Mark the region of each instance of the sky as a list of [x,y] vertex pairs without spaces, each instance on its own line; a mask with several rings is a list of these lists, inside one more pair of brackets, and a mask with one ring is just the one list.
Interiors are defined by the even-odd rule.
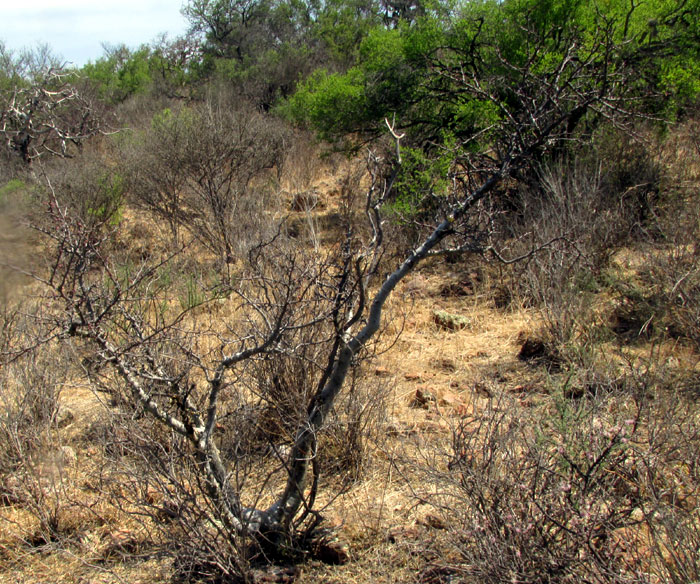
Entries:
[[185,32],[188,23],[179,11],[186,0],[0,0],[0,38],[8,48],[16,51],[45,43],[51,47],[54,53],[78,68],[90,61],[94,61],[103,55],[102,43],[123,44],[133,48],[152,41],[162,32],[173,38]]

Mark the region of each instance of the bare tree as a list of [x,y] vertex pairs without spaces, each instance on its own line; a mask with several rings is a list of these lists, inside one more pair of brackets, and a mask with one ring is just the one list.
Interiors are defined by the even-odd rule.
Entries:
[[[488,130],[491,139],[475,153],[469,140],[459,146],[451,170],[451,190],[432,206],[432,220],[422,216],[421,241],[387,272],[382,264],[386,247],[383,212],[401,167],[401,135],[393,123],[385,122],[396,150],[384,160],[373,152],[369,156],[369,183],[362,208],[366,226],[360,230],[348,211],[346,237],[329,253],[305,251],[279,233],[251,249],[230,287],[233,317],[217,323],[216,317],[198,318],[206,304],[184,310],[173,309],[167,289],[159,280],[160,263],[125,272],[103,250],[105,232],[74,220],[62,205],[60,193],[53,193],[44,230],[52,243],[52,258],[44,274],[36,276],[45,284],[57,315],[47,338],[62,338],[81,343],[100,365],[94,373],[102,383],[167,430],[191,458],[209,504],[207,513],[210,529],[232,541],[251,536],[266,549],[279,550],[290,542],[303,521],[312,519],[317,482],[315,464],[318,438],[353,368],[374,344],[381,328],[386,301],[401,280],[428,257],[448,251],[488,252],[482,209],[488,197],[504,194],[497,187],[571,137],[580,118],[591,110],[610,118],[622,112],[614,98],[624,70],[607,68],[591,55],[580,54],[574,42],[560,53],[555,75],[541,74],[534,59],[512,66],[521,80],[515,91],[506,98],[475,74],[484,64],[455,52],[461,66],[436,66],[437,73],[450,79],[465,98],[479,99],[499,109],[501,114]],[[275,375],[251,375],[258,365],[274,366],[281,356],[308,359],[311,374],[303,376],[309,387],[298,389],[305,405],[293,413],[294,434],[284,448],[270,439],[276,465],[257,464],[262,475],[252,495],[238,473],[241,457],[223,455],[217,428],[229,425],[246,434],[245,416],[233,415],[235,400],[272,399]],[[234,252],[236,223],[242,221],[234,197],[251,183],[256,172],[275,160],[257,151],[250,123],[226,128],[239,133],[240,141],[232,143],[202,136],[200,156],[192,160],[193,190],[207,208],[196,224],[202,238],[229,256]],[[615,49],[612,36],[604,27],[596,41],[610,53]],[[532,53],[542,50],[535,42]]]
[[184,99],[188,97],[190,88],[187,84],[187,72],[201,57],[201,44],[194,34],[189,34],[171,39],[165,33],[157,37],[153,44],[153,55],[152,64],[154,75],[153,82],[157,86],[159,93],[170,98]]
[[180,241],[180,227],[188,222],[192,213],[185,205],[185,190],[188,177],[187,163],[196,134],[195,115],[188,109],[184,108],[179,111],[167,109],[153,117],[150,128],[146,130],[142,136],[138,135],[126,145],[122,156],[125,162],[132,201],[136,206],[147,210],[168,223],[175,248]]
[[17,153],[26,164],[46,154],[63,157],[71,156],[74,148],[80,148],[85,140],[103,132],[105,128],[97,112],[96,106],[83,96],[70,82],[71,75],[62,68],[51,66],[41,74],[34,74],[28,79],[15,79],[11,87],[0,89],[0,133],[7,148]]
[[[184,440],[204,480],[205,490],[213,506],[213,516],[233,538],[252,532],[274,540],[289,533],[300,509],[313,506],[304,493],[306,466],[312,461],[311,450],[359,346],[348,352],[343,339],[364,310],[366,267],[346,249],[328,257],[310,257],[280,236],[250,252],[245,270],[238,277],[230,293],[235,297],[237,320],[219,330],[202,331],[191,310],[174,312],[163,308],[165,290],[158,287],[158,266],[140,269],[126,278],[100,250],[104,238],[94,226],[72,221],[56,197],[48,208],[51,218],[45,231],[54,244],[54,258],[42,280],[52,292],[49,299],[62,305],[49,337],[74,338],[85,343],[85,347],[111,374],[97,373],[112,392],[125,391],[128,399]],[[261,510],[245,505],[235,484],[235,473],[221,453],[216,434],[225,405],[233,399],[272,400],[280,379],[269,375],[270,387],[252,387],[248,370],[273,366],[287,356],[308,357],[307,382],[313,383],[304,406],[288,414],[295,427],[309,429],[294,438],[292,447],[298,456],[305,452],[305,464],[278,455],[281,462],[271,474],[289,471],[293,476],[268,510]],[[203,336],[218,346],[213,350],[202,350]],[[309,353],[303,353],[304,346],[323,348]],[[233,417],[233,423],[243,424],[241,417]],[[342,353],[341,366],[336,363]]]
[[62,59],[52,51],[48,44],[38,44],[33,48],[26,48],[18,52],[8,49],[4,43],[0,40],[0,77],[3,85],[16,83],[21,81],[38,82],[45,76],[48,71],[61,69],[63,65]]

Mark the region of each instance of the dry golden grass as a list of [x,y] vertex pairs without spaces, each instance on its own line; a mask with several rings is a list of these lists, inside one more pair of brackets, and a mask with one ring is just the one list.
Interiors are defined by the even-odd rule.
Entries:
[[[448,450],[453,428],[463,415],[477,413],[494,393],[503,392],[513,396],[517,405],[532,409],[545,399],[551,382],[548,372],[517,359],[523,337],[539,328],[537,312],[525,308],[495,309],[491,294],[499,283],[497,274],[486,273],[468,295],[444,294],[445,284],[472,273],[478,266],[466,264],[448,267],[437,261],[428,263],[402,283],[387,304],[388,319],[378,358],[364,369],[365,382],[381,391],[390,390],[383,439],[372,446],[371,463],[357,481],[344,486],[342,495],[331,497],[339,489],[332,476],[317,501],[328,524],[350,545],[351,562],[337,567],[311,561],[302,564],[298,582],[347,584],[365,582],[392,583],[417,581],[417,573],[451,561],[441,545],[446,526],[432,516],[430,506],[422,503],[434,494],[422,474],[427,459]],[[110,466],[101,449],[93,443],[88,430],[110,415],[106,397],[95,393],[77,371],[61,392],[61,405],[73,411],[74,421],[60,429],[60,444],[74,448],[78,461],[65,480],[66,501],[61,520],[65,541],[40,545],[36,540],[37,520],[19,504],[0,507],[0,583],[169,583],[173,566],[157,556],[148,521],[136,521],[129,508],[115,507],[97,483]],[[322,207],[311,212],[295,211],[290,215],[308,226],[309,241],[313,242],[314,231],[333,227],[333,217],[340,211],[343,176],[352,170],[348,161],[334,161],[327,166],[301,163],[312,156],[304,149],[281,184],[289,194],[312,188],[324,199]],[[655,363],[664,363],[666,376],[684,376],[691,370],[700,374],[700,359],[691,347],[668,341],[656,344],[640,343],[625,348],[624,359],[617,356],[617,367],[624,368],[653,356]],[[122,226],[131,259],[168,256],[168,229],[139,214],[127,210]],[[238,313],[232,300],[203,305],[191,316],[206,320],[211,329],[236,321]],[[457,331],[443,330],[432,319],[435,309],[466,317],[467,327]],[[614,260],[631,277],[644,263],[636,250],[622,250]],[[690,149],[689,134],[676,145],[677,155]],[[194,259],[205,266],[214,260],[200,249]],[[202,339],[200,349],[214,349],[215,337]],[[612,355],[618,349],[611,343],[603,352]],[[699,175],[690,173],[686,180],[697,181]],[[176,310],[178,300],[170,300]]]
[[[450,421],[465,411],[488,377],[516,388],[531,374],[516,358],[518,333],[530,326],[531,315],[524,311],[500,313],[491,307],[487,297],[441,297],[440,288],[445,279],[438,266],[428,267],[401,286],[387,307],[390,319],[384,339],[390,346],[367,368],[367,377],[384,387],[390,386],[388,438],[372,456],[373,464],[361,479],[332,501],[319,501],[324,516],[350,544],[352,561],[344,566],[331,567],[313,562],[303,567],[299,582],[405,581],[427,561],[417,550],[422,549],[424,538],[433,538],[432,529],[420,523],[428,511],[416,503],[412,478],[397,470],[397,460],[412,456],[432,441],[449,437]],[[96,394],[77,373],[61,391],[61,407],[72,410],[73,421],[61,429],[61,443],[75,449],[78,461],[66,486],[68,498],[61,521],[66,541],[42,545],[32,543],[37,531],[36,519],[20,507],[8,506],[2,509],[0,582],[55,582],[59,583],[168,582],[170,566],[165,560],[148,559],[150,541],[140,522],[135,524],[127,509],[117,510],[95,486],[95,479],[107,463],[100,449],[91,444],[88,429],[110,414],[107,396]],[[154,249],[166,234],[149,228],[148,222],[133,214],[125,213],[124,230],[133,237],[135,255],[144,253],[143,246]],[[468,317],[469,327],[457,332],[441,330],[433,321],[432,313],[439,308]],[[235,321],[236,311],[230,303],[198,309],[197,317],[210,317],[210,324]],[[428,391],[437,398],[423,409],[411,405],[417,390]],[[129,539],[127,550],[119,554],[120,537]]]

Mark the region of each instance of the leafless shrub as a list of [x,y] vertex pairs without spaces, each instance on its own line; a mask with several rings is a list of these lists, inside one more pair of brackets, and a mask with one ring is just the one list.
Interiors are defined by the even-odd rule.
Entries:
[[[650,286],[653,295],[658,297],[663,304],[666,312],[664,324],[672,336],[688,338],[696,347],[700,347],[700,220],[698,219],[700,210],[700,199],[697,194],[697,176],[692,180],[682,181],[672,193],[670,203],[662,210],[658,226],[661,235],[656,238],[658,243],[647,256],[642,276],[646,284]],[[696,143],[694,156],[688,156],[686,162],[688,167],[697,169],[700,164],[700,151]]]
[[178,244],[180,239],[180,227],[190,219],[192,212],[185,206],[185,186],[188,180],[187,161],[191,154],[191,146],[195,133],[202,130],[198,126],[196,116],[190,109],[184,107],[176,110],[167,109],[153,116],[149,127],[142,133],[123,140],[121,144],[121,153],[126,171],[131,200],[138,207],[147,210],[168,223],[175,248]]
[[271,171],[283,163],[285,130],[278,120],[274,120],[241,103],[236,103],[223,95],[217,95],[196,109],[197,131],[193,137],[187,161],[188,183],[188,206],[195,211],[190,227],[193,234],[220,257],[229,262],[269,235],[275,222],[265,213],[277,194],[275,175]]
[[[109,425],[101,424],[96,436],[114,465],[112,476],[104,488],[123,510],[151,520],[147,527],[167,552],[174,555],[176,576],[186,582],[194,578],[212,582],[224,577],[240,577],[266,558],[302,553],[295,545],[270,540],[269,548],[259,534],[244,530],[234,537],[222,522],[218,505],[203,496],[207,488],[201,476],[201,461],[187,440],[148,416],[128,398],[129,388],[112,373],[102,371],[93,373],[92,383],[116,394],[118,407]],[[317,324],[292,330],[275,351],[251,360],[223,389],[213,439],[230,472],[227,479],[232,489],[256,505],[267,504],[277,485],[287,477],[289,452],[306,417],[313,396],[327,377],[327,360],[337,339],[332,320],[316,318],[327,299],[321,296],[298,307]],[[313,477],[304,504],[304,509],[313,510],[319,475],[357,477],[363,470],[368,450],[368,441],[374,438],[383,410],[383,395],[368,387],[366,391],[353,388],[346,399],[340,400],[327,422],[317,433],[313,450]],[[167,373],[180,379],[188,394],[188,404],[201,404],[204,397],[196,386],[198,376],[191,354],[186,361],[170,364]],[[196,340],[182,335],[176,341],[171,330],[169,342],[150,349],[164,356],[189,346],[188,352],[194,350]],[[335,260],[330,259],[307,274],[301,273],[294,284],[313,287],[315,278],[325,278],[323,270],[335,270]],[[284,261],[279,255],[277,266],[261,265],[265,273],[277,274]],[[298,520],[310,519],[313,526],[315,515],[304,512]],[[250,282],[245,294],[251,295],[258,284]],[[337,460],[323,461],[336,455]]]
[[664,144],[662,152],[666,166],[663,176],[664,193],[655,209],[654,221],[648,225],[643,242],[634,252],[639,257],[638,266],[632,266],[633,276],[623,275],[614,281],[614,288],[618,295],[618,304],[615,315],[624,333],[626,329],[637,336],[669,336],[686,340],[696,347],[700,346],[700,226],[698,219],[700,207],[697,191],[700,163],[700,154],[691,127],[680,128],[668,144]]
[[131,197],[135,205],[151,212],[168,223],[173,242],[177,244],[181,237],[180,231],[184,227],[219,257],[230,263],[257,243],[267,238],[274,227],[274,221],[268,214],[278,195],[277,177],[284,159],[287,134],[283,124],[221,90],[212,90],[205,101],[189,105],[179,105],[164,109],[152,117],[149,128],[120,142]]
[[534,409],[524,409],[507,396],[499,395],[480,405],[475,399],[475,410],[454,425],[452,444],[448,451],[446,472],[440,472],[439,457],[429,462],[433,489],[422,488],[419,495],[441,509],[450,537],[449,565],[453,572],[480,582],[617,582],[621,583],[690,582],[698,578],[697,542],[700,525],[696,502],[700,487],[700,475],[695,453],[700,444],[700,429],[695,406],[663,383],[663,372],[637,364],[613,384],[604,381],[582,394],[570,388],[583,380],[572,376],[546,401]]
[[524,261],[514,266],[511,272],[511,294],[523,303],[537,306],[544,321],[541,334],[552,353],[561,355],[573,348],[591,346],[599,341],[598,333],[605,334],[595,314],[595,296],[602,286],[602,276],[614,252],[630,238],[635,229],[640,229],[645,211],[640,209],[640,200],[646,200],[657,185],[658,178],[651,168],[643,183],[629,186],[629,179],[621,176],[626,170],[632,173],[632,167],[654,167],[642,154],[638,153],[617,167],[608,166],[595,156],[561,161],[544,166],[539,175],[540,187],[522,193],[518,210],[522,223],[512,233],[509,256],[525,256]]
[[29,338],[34,339],[35,331],[27,329],[28,324],[17,312],[13,315],[6,313],[3,319],[2,365],[0,369],[0,382],[3,388],[0,399],[0,500],[5,504],[21,506],[38,520],[38,530],[33,537],[34,543],[49,543],[59,537],[62,529],[61,521],[66,505],[64,488],[71,468],[75,465],[75,454],[70,447],[62,446],[58,432],[59,396],[67,374],[67,364],[61,351],[54,346],[46,345],[40,349],[18,355],[15,351]]
[[54,204],[56,191],[65,211],[77,220],[94,229],[99,226],[105,228],[115,227],[119,224],[125,200],[125,182],[124,177],[117,168],[107,163],[98,151],[92,150],[72,159],[63,161],[59,164],[49,164],[42,169],[45,179],[44,186],[35,189],[37,202],[32,214],[36,220],[45,211],[45,207]]
[[320,438],[319,456],[324,474],[341,478],[351,483],[362,479],[374,465],[373,454],[380,448],[386,437],[385,431],[390,389],[375,379],[352,379],[346,394],[337,405]]
[[[95,391],[108,393],[126,420],[138,420],[140,432],[124,432],[111,438],[111,455],[128,465],[136,487],[158,474],[163,498],[173,495],[188,500],[188,508],[178,511],[177,526],[186,533],[193,557],[212,557],[209,569],[231,575],[244,573],[248,559],[268,553],[267,546],[279,553],[303,522],[316,517],[298,509],[312,508],[317,480],[305,479],[326,422],[307,422],[332,374],[337,352],[343,351],[342,333],[361,292],[361,268],[343,248],[319,254],[279,235],[248,253],[226,292],[232,319],[218,319],[198,301],[181,303],[174,298],[175,287],[161,273],[166,264],[121,267],[98,251],[100,226],[73,221],[58,203],[47,208],[54,230],[48,232],[56,255],[43,280],[53,291],[45,296],[46,303],[78,302],[77,312],[57,312],[47,325],[54,335],[71,340]],[[95,337],[76,332],[88,319],[107,327]],[[260,526],[266,513],[255,510],[264,505],[270,508],[270,517],[289,511],[290,516],[273,520],[275,527]],[[364,355],[346,352],[347,367],[351,369]],[[295,498],[288,506],[275,503],[281,488],[283,499]],[[151,370],[131,369],[145,359]],[[292,454],[302,440],[306,454]],[[114,354],[114,361],[102,357],[105,350]],[[196,294],[206,293],[197,285]]]

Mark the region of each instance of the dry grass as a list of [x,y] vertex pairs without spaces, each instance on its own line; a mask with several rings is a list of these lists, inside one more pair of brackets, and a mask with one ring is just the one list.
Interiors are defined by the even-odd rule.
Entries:
[[[467,262],[459,264],[428,263],[401,284],[387,305],[389,318],[378,358],[363,370],[363,391],[385,395],[387,414],[368,445],[371,463],[355,476],[325,476],[317,503],[326,521],[350,546],[351,562],[337,567],[314,561],[301,562],[298,583],[409,582],[431,583],[472,580],[448,580],[447,568],[465,561],[452,536],[459,530],[458,509],[452,514],[435,512],[446,499],[435,476],[446,471],[455,430],[466,416],[477,416],[487,411],[492,399],[505,395],[510,408],[536,416],[552,407],[552,394],[559,390],[572,370],[549,372],[543,367],[517,359],[524,338],[537,332],[542,322],[535,308],[496,308],[491,296],[503,283],[498,270]],[[46,543],[37,540],[37,519],[19,503],[0,506],[0,583],[163,583],[172,581],[172,562],[158,555],[158,539],[164,532],[142,515],[138,493],[129,491],[121,500],[109,496],[117,491],[115,456],[95,441],[95,429],[109,423],[110,409],[107,396],[94,393],[77,368],[60,389],[60,406],[72,412],[74,420],[58,429],[61,444],[74,448],[78,463],[66,474],[60,521],[62,539]],[[592,374],[580,368],[570,378],[573,384],[611,386],[622,381],[650,390],[700,380],[700,358],[695,347],[669,338],[646,339],[623,347],[618,338],[607,338],[590,361]],[[324,199],[322,209],[292,212],[292,217],[309,224],[308,239],[341,208],[342,173],[349,171],[344,161],[341,170],[296,164],[294,174],[281,179],[289,192],[312,189]],[[150,254],[163,257],[168,253],[168,230],[127,209],[122,226],[128,245],[126,256],[138,261]],[[224,300],[202,305],[194,314],[215,328],[235,321],[238,315],[233,301]],[[613,258],[623,277],[633,278],[648,262],[638,249],[627,248]],[[466,317],[467,325],[459,331],[443,330],[433,320],[435,309]],[[609,317],[612,294],[597,297],[596,320],[603,321]],[[650,561],[652,542],[629,553],[634,561]],[[192,261],[204,271],[214,262],[204,250],[197,250]],[[472,281],[467,291],[445,293],[447,283]],[[623,536],[641,541],[650,531],[632,526]],[[689,468],[697,462],[680,457],[675,468]],[[699,486],[691,474],[683,474],[691,491]],[[679,153],[687,152],[689,135],[675,147]],[[203,339],[201,348],[214,348],[216,338]],[[609,410],[627,407],[624,395]],[[660,549],[657,555],[670,562],[668,550]],[[299,150],[299,161],[310,155],[304,150]],[[327,243],[315,240],[322,252]],[[685,180],[698,181],[691,172]]]
[[[330,501],[318,501],[324,516],[350,544],[353,562],[333,568],[313,562],[303,567],[300,581],[362,581],[391,582],[406,580],[426,563],[421,551],[424,539],[434,530],[420,523],[428,512],[424,506],[416,506],[411,480],[397,469],[399,459],[403,461],[439,436],[448,437],[451,421],[470,400],[468,396],[486,385],[483,377],[498,379],[515,389],[531,372],[516,359],[518,334],[529,325],[531,316],[524,311],[510,312],[505,319],[492,308],[486,296],[444,297],[439,293],[445,278],[437,264],[417,274],[399,290],[388,306],[391,318],[385,338],[389,346],[365,372],[370,386],[390,388],[385,438],[372,455],[373,463],[359,480],[344,488],[344,494]],[[0,582],[168,582],[170,562],[148,557],[156,551],[149,526],[134,520],[132,507],[115,507],[106,488],[113,463],[95,442],[94,430],[110,415],[109,395],[96,394],[76,370],[60,391],[60,406],[71,411],[72,420],[60,429],[62,443],[74,449],[79,461],[72,474],[62,519],[65,540],[42,545],[33,542],[37,520],[19,506],[7,506],[1,509],[3,562],[0,571]],[[133,243],[132,257],[141,257],[148,248],[168,252],[162,242],[168,234],[129,210],[124,215],[122,228]],[[470,325],[457,333],[440,329],[432,320],[432,311],[439,308],[468,317]],[[209,315],[212,323],[236,320],[236,310],[225,302],[199,308],[199,317]],[[411,406],[412,399],[420,388],[437,397],[424,409]],[[198,261],[207,264],[207,256],[202,251]],[[325,178],[328,188],[340,188]]]

